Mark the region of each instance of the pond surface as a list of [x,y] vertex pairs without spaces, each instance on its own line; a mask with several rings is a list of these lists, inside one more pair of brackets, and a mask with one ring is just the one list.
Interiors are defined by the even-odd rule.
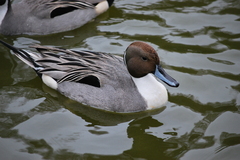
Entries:
[[203,160],[238,159],[240,155],[240,50],[240,0],[196,0],[192,1],[186,0],[153,0],[149,1],[137,0],[132,1],[126,0],[116,0],[110,10],[84,26],[76,30],[63,33],[45,36],[6,36],[0,35],[1,39],[17,47],[27,49],[30,44],[39,44],[79,50],[84,49],[105,52],[122,56],[127,46],[134,41],[143,41],[148,43],[156,49],[162,61],[163,67],[176,79],[180,82],[179,88],[166,87],[169,93],[169,101],[165,107],[149,112],[143,112],[131,114],[118,114],[101,111],[74,102],[47,88],[36,75],[34,71],[10,53],[8,49],[0,45],[0,153],[2,160],[21,159],[25,160],[52,159],[116,160],[155,160],[159,159],[168,160]]

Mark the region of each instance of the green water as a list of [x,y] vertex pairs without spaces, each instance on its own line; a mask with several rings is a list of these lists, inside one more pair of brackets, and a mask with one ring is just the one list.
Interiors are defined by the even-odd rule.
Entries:
[[153,0],[149,1],[137,0],[132,1],[124,0],[116,0],[110,10],[84,26],[76,30],[48,36],[6,36],[0,35],[0,38],[17,47],[28,49],[28,45],[35,44],[47,45],[65,48],[92,50],[121,55],[129,44],[134,41],[143,41],[148,43],[156,49],[162,61],[163,67],[176,79],[180,82],[179,88],[166,87],[169,93],[169,101],[166,106],[158,110],[133,114],[116,114],[97,110],[75,103],[44,86],[33,70],[27,66],[10,53],[7,49],[0,44],[0,159],[7,160],[19,159],[28,160],[48,159],[121,160],[170,160],[174,159],[189,160],[234,160],[239,158],[240,154],[240,70],[240,2],[236,0],[196,0],[192,1],[184,0],[180,1],[174,0],[170,1]]

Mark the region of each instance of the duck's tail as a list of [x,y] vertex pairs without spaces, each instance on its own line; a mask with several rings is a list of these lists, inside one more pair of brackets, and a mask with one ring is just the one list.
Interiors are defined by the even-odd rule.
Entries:
[[39,55],[25,51],[25,50],[17,48],[1,40],[0,39],[0,43],[1,43],[8,48],[13,51],[16,56],[25,63],[31,67],[35,70],[37,71],[39,67],[42,67],[38,65],[35,61],[40,58],[40,55]]
[[57,82],[51,77],[47,75],[39,73],[42,69],[44,69],[40,64],[36,63],[36,60],[40,59],[44,55],[40,54],[36,54],[28,52],[22,49],[17,48],[1,40],[0,39],[0,43],[1,43],[14,52],[14,53],[18,58],[31,67],[32,67],[41,78],[44,83],[51,88],[56,89],[57,89]]

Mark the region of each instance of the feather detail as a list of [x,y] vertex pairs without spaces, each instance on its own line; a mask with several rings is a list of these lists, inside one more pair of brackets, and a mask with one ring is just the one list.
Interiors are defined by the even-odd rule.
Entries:
[[114,69],[114,64],[118,63],[122,63],[122,58],[105,53],[102,53],[90,51],[79,51],[64,49],[50,47],[37,45],[31,46],[31,47],[36,49],[39,53],[30,52],[20,49],[14,47],[4,42],[1,42],[13,51],[18,58],[31,67],[36,71],[38,75],[42,77],[43,82],[48,86],[54,89],[58,88],[57,87],[57,83],[61,83],[65,81],[69,81],[79,83],[83,83],[97,87],[101,87],[102,85],[101,76],[111,76],[111,74]]
[[94,9],[95,7],[93,4],[88,2],[79,0],[71,1],[66,1],[56,0],[52,1],[46,0],[38,1],[38,3],[35,7],[35,5],[30,5],[36,3],[36,0],[27,0],[29,1],[24,3],[26,3],[31,7],[30,10],[32,10],[32,13],[37,13],[39,14],[35,14],[42,18],[47,17],[52,18],[63,15],[78,9],[78,10],[89,9]]

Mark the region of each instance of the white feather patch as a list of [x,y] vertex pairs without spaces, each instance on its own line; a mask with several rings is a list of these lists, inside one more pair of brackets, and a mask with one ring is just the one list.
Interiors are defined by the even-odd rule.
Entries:
[[108,10],[109,6],[107,1],[105,0],[101,2],[95,7],[96,14],[97,13],[99,15]]
[[42,75],[42,80],[44,84],[45,84],[49,87],[53,89],[57,90],[58,86],[57,82],[51,77],[47,75],[43,74]]

